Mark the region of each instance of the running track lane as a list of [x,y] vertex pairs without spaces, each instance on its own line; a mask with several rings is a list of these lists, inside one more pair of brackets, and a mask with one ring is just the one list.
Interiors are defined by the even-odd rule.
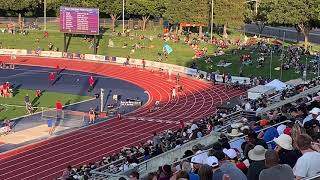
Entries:
[[[51,179],[61,175],[62,170],[68,165],[81,165],[100,160],[102,156],[118,152],[124,146],[136,145],[140,142],[144,142],[152,137],[152,132],[156,131],[159,132],[168,129],[177,129],[178,125],[175,123],[162,123],[124,119],[122,120],[112,120],[89,127],[35,144],[27,151],[22,150],[15,155],[15,151],[2,155],[2,159],[0,163],[0,167],[5,173],[1,179]],[[103,64],[90,62],[76,61],[65,60],[36,58],[30,58],[18,57],[16,61],[21,64],[50,67],[54,68],[59,63],[61,67],[66,67],[66,69],[76,70],[108,76],[128,81],[137,85],[148,91],[150,96],[148,103],[138,110],[129,114],[128,116],[139,117],[157,117],[157,119],[164,117],[169,121],[176,122],[178,119],[174,116],[187,117],[192,117],[188,121],[196,120],[215,112],[215,105],[243,93],[242,91],[230,90],[226,91],[219,85],[213,86],[210,84],[187,78],[180,78],[184,87],[184,93],[176,100],[171,100],[170,98],[173,82],[168,82],[165,76],[150,72],[145,70],[143,71],[133,68],[125,68],[117,65]],[[157,99],[164,103],[162,109],[152,113],[147,112]]]

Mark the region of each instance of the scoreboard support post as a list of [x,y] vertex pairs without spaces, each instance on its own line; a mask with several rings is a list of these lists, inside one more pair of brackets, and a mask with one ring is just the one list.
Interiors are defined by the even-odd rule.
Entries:
[[[68,50],[69,45],[71,40],[72,35],[67,33],[64,33],[64,52],[67,52]],[[68,36],[68,40],[67,42],[67,38]]]
[[94,53],[96,56],[97,52],[97,37],[98,36],[94,35]]

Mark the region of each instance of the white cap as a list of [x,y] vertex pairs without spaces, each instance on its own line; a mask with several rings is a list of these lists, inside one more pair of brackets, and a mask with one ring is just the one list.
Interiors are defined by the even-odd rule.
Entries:
[[209,156],[206,160],[206,162],[205,163],[210,166],[213,167],[217,167],[218,165],[218,159],[214,156]]
[[237,152],[233,149],[223,149],[224,154],[230,158],[231,159],[233,159],[237,157]]
[[308,112],[311,114],[318,115],[320,111],[320,109],[315,107],[316,108],[314,108],[310,111]]
[[283,134],[283,132],[286,127],[286,125],[282,124],[278,126],[277,129],[279,135]]
[[194,156],[191,158],[191,163],[202,164],[203,162],[202,156],[198,155]]

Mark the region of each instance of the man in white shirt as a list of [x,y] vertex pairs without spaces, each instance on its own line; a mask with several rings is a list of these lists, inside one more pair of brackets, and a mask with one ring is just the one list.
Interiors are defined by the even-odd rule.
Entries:
[[319,166],[320,158],[320,153],[313,150],[311,146],[312,140],[312,138],[306,134],[301,134],[298,138],[296,144],[297,142],[298,149],[300,150],[303,155],[298,159],[293,170],[294,170],[294,175],[296,176],[296,180],[299,180],[303,178],[313,176],[320,172],[320,164]]

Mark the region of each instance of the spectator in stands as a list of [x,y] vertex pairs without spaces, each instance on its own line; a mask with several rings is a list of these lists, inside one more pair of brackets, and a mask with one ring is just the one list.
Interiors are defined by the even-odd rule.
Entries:
[[205,164],[205,162],[208,157],[207,153],[206,152],[202,152],[203,146],[200,144],[196,144],[198,145],[194,145],[192,148],[192,150],[195,155],[195,156],[192,157],[191,160],[192,163],[201,164]]
[[147,179],[148,180],[157,180],[158,178],[157,174],[158,173],[152,172],[148,174]]
[[200,178],[200,180],[212,180],[213,176],[213,172],[211,166],[210,166],[206,164],[205,164],[201,166],[198,173]]
[[161,139],[160,138],[157,134],[158,133],[154,132],[154,135],[152,140],[153,144],[154,147],[160,144]]
[[305,134],[301,134],[298,138],[297,140],[297,144],[298,148],[301,152],[303,154],[298,160],[294,168],[294,176],[295,174],[297,180],[299,180],[305,177],[309,177],[314,175],[320,172],[320,168],[319,164],[320,160],[320,153],[313,150],[312,147],[312,138],[309,136]]
[[[268,128],[263,134],[263,139],[265,142],[269,142],[273,140],[273,139],[278,137],[279,135],[277,129],[275,127],[271,127],[269,121],[265,119],[264,119],[260,121],[260,126],[263,128]],[[271,143],[272,148],[274,149],[276,145],[273,143]]]
[[159,168],[159,176],[158,180],[170,180],[170,179],[172,175],[171,166],[169,165],[165,165]]
[[179,171],[175,176],[177,177],[174,179],[181,180],[190,180],[188,173],[185,171]]
[[316,120],[320,112],[320,109],[315,107],[316,108],[313,108],[310,112],[309,110],[309,115],[303,119],[303,125],[306,125],[304,124],[312,120]]
[[301,158],[301,154],[298,150],[294,150],[293,147],[292,143],[292,139],[289,135],[285,134],[281,134],[279,137],[274,139],[274,141],[277,145],[275,149],[276,152],[278,153],[280,161],[278,162],[281,164],[287,164],[292,168],[293,168],[297,161],[300,156]]
[[263,146],[259,145],[258,145],[253,148],[255,149],[250,150],[248,154],[249,159],[250,161],[250,165],[248,169],[247,176],[248,180],[254,180],[259,179],[260,172],[267,167],[265,167],[265,161],[264,163],[265,158],[265,154],[266,150]]
[[243,172],[239,169],[232,163],[227,160],[226,159],[225,154],[221,151],[219,151],[215,153],[215,157],[217,158],[219,163],[219,167],[213,174],[213,179],[216,180],[223,180],[224,175],[228,175],[229,176],[231,180],[233,179],[240,180],[247,180],[247,178]]
[[187,172],[189,176],[189,180],[199,180],[199,175],[193,172],[192,173],[192,168],[190,163],[186,161],[182,163],[182,167],[181,168],[182,170]]
[[248,152],[252,149],[257,145],[261,145],[262,146],[266,149],[268,149],[268,146],[264,140],[259,138],[258,137],[257,133],[256,133],[252,131],[248,133],[248,137],[246,138],[246,142],[245,142],[241,145],[241,149],[242,148],[244,152],[244,155],[247,159],[248,157]]
[[63,172],[62,176],[61,177],[62,180],[66,180],[70,178],[68,177],[72,174],[70,174],[71,172],[71,168],[72,170],[71,166],[68,166]]
[[135,171],[129,174],[131,175],[129,176],[130,180],[139,180],[139,173]]
[[294,178],[293,171],[291,167],[286,164],[279,164],[279,162],[280,160],[277,152],[273,150],[267,150],[265,154],[265,165],[267,169],[262,170],[259,177],[259,180],[293,180]]

